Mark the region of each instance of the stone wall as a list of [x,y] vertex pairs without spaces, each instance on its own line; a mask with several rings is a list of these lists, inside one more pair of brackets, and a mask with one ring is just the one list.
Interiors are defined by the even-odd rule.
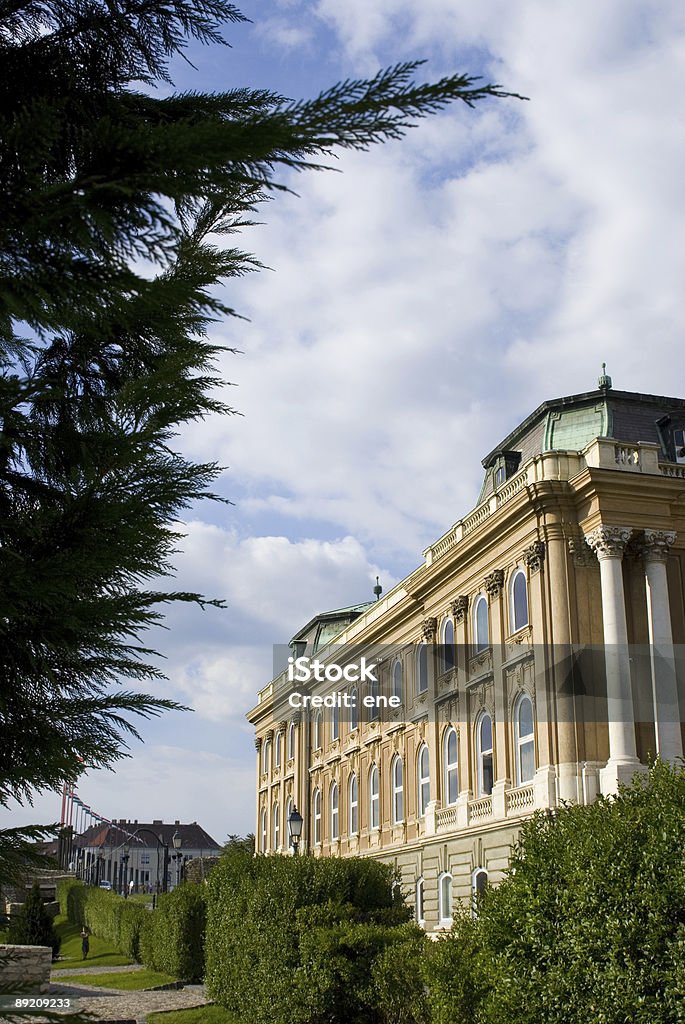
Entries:
[[0,944],[0,985],[11,992],[16,987],[17,992],[32,994],[46,993],[49,989],[52,952],[51,947]]

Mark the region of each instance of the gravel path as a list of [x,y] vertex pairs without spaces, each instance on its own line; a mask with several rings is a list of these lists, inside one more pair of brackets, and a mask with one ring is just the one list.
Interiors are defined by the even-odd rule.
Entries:
[[[69,998],[72,1002],[71,1011],[91,1012],[101,1021],[122,1020],[130,1020],[138,1022],[146,1022],[147,1014],[157,1011],[192,1008],[205,1005],[209,1002],[203,985],[190,985],[178,990],[121,992],[98,987],[66,985],[56,982],[51,985],[49,996],[59,998]],[[31,1022],[36,1024],[45,1019],[31,1015]]]
[[82,963],[68,968],[53,969],[51,972],[51,978],[55,978],[66,975],[81,974],[93,974],[134,972],[143,969],[143,965],[139,964],[133,964],[121,966],[91,966],[87,960]]

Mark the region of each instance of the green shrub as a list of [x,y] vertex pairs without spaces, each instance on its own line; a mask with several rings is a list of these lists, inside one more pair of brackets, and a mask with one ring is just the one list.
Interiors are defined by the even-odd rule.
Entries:
[[159,897],[157,909],[151,914],[143,909],[148,921],[144,922],[140,938],[140,953],[144,964],[152,969],[166,973],[185,981],[200,982],[204,976],[205,924],[206,917],[203,887],[184,882],[172,892]]
[[[61,915],[69,917],[69,900],[72,890],[77,889],[83,890],[84,886],[82,882],[75,878],[63,878],[58,881],[56,885],[56,898],[59,904],[59,911]],[[81,923],[75,921],[72,923]]]
[[138,962],[142,962],[141,953],[141,941],[142,933],[149,923],[149,919],[154,916],[145,905],[127,900],[125,900],[119,914],[119,937],[117,943],[117,947],[120,951]]
[[58,955],[61,941],[54,929],[52,918],[45,908],[41,896],[39,884],[36,880],[27,896],[25,903],[17,915],[11,919],[8,931],[8,940],[9,944],[48,946],[52,948],[53,959]]
[[614,1024],[685,1024],[685,770],[657,762],[646,779],[623,791],[614,799],[602,799],[587,807],[569,806],[552,815],[538,814],[523,826],[508,876],[500,886],[487,892],[475,923],[459,918],[451,938],[437,944],[428,961],[428,980],[435,1024],[583,1024],[589,1021]]
[[[352,1019],[344,1015],[349,1009],[343,993],[345,973],[356,976],[358,987],[368,993],[367,1006],[373,1001],[372,960],[364,960],[363,950],[380,953],[389,939],[386,934],[411,917],[394,885],[394,873],[389,866],[362,858],[251,857],[224,856],[207,881],[206,981],[211,998],[240,1015],[245,1024],[310,1024],[320,1012],[329,1024]],[[305,964],[320,974],[310,974],[308,983],[304,981]],[[327,963],[335,949],[336,964]],[[329,951],[318,956],[317,945]]]
[[80,927],[87,926],[93,935],[104,940],[127,956],[140,961],[140,933],[150,915],[144,906],[124,899],[113,892],[86,885],[74,878],[58,882],[57,893],[61,912],[65,914],[69,922]]

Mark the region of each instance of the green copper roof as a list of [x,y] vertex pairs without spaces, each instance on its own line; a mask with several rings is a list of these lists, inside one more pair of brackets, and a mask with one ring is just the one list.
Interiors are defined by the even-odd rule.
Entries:
[[595,438],[609,436],[609,414],[605,400],[595,404],[577,408],[572,407],[548,412],[546,422],[542,451],[559,450],[579,451]]

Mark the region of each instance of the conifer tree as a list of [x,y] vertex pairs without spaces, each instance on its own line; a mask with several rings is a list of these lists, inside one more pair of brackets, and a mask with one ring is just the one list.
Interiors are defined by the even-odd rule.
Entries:
[[54,928],[52,919],[46,909],[41,896],[39,884],[36,880],[27,896],[24,905],[10,924],[8,935],[8,940],[11,944],[49,946],[53,949],[53,958],[57,957],[60,947],[61,941]]
[[227,0],[6,0],[0,6],[0,722],[0,803],[74,780],[85,768],[110,765],[125,753],[125,735],[136,734],[132,716],[147,716],[179,705],[121,686],[159,677],[141,637],[171,601],[203,602],[201,595],[159,589],[159,578],[171,574],[179,520],[190,504],[211,494],[217,466],[193,463],[173,447],[180,425],[231,409],[217,397],[216,346],[207,336],[212,323],[234,315],[215,287],[260,265],[253,256],[229,244],[229,236],[248,224],[259,203],[285,186],[287,171],[324,166],[335,148],[359,149],[402,135],[412,122],[458,99],[470,106],[487,97],[510,95],[463,74],[431,84],[415,83],[418,63],[401,63],[367,80],[347,80],[311,100],[293,102],[271,92],[244,88],[221,92],[153,95],[153,86],[169,82],[169,62],[193,39],[220,46],[222,26],[244,20]]

